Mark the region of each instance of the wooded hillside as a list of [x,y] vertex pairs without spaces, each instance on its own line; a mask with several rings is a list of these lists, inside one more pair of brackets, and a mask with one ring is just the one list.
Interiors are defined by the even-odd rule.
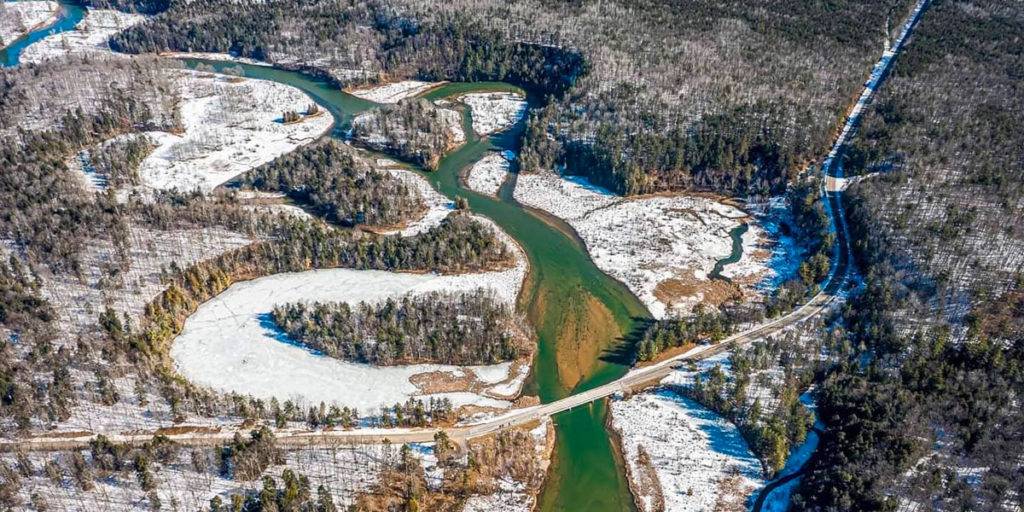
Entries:
[[875,174],[850,188],[847,204],[858,260],[866,280],[864,292],[853,300],[846,314],[851,346],[859,346],[861,353],[827,375],[818,395],[819,411],[828,428],[821,441],[820,456],[794,500],[797,510],[878,510],[907,509],[1010,510],[1020,507],[1024,488],[1019,454],[1024,443],[1024,415],[1017,403],[1024,394],[1024,311],[1021,268],[1024,257],[1024,159],[1024,80],[1024,40],[1007,35],[1024,33],[1024,14],[1013,1],[965,2],[942,0],[933,2],[871,108],[844,162],[848,174]]
[[320,69],[342,82],[385,76],[459,80],[507,80],[552,95],[552,104],[534,119],[524,141],[523,168],[564,164],[570,173],[587,175],[595,182],[621,193],[634,194],[670,189],[700,189],[732,194],[780,192],[789,177],[825,152],[848,107],[888,37],[899,29],[913,3],[906,0],[839,1],[826,4],[777,2],[673,2],[626,0],[602,2],[508,2],[463,0],[441,4],[419,0],[348,5],[325,1],[222,2],[204,0],[176,3],[167,12],[114,38],[115,49],[138,52],[166,49],[232,52],[285,65]]

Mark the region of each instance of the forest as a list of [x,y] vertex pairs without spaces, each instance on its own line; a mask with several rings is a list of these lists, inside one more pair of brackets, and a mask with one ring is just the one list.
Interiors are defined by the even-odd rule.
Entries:
[[309,348],[339,359],[379,365],[410,364],[424,362],[461,365],[489,364],[516,359],[525,347],[522,339],[517,340],[517,331],[524,322],[517,318],[514,310],[483,289],[465,293],[437,292],[388,300],[380,304],[314,303],[297,303],[275,306],[271,313],[274,323],[291,338]]
[[[150,393],[161,398],[176,419],[192,414],[258,416],[275,419],[275,412],[259,401],[223,396],[192,387],[172,371],[165,352],[191,309],[234,281],[275,272],[305,270],[322,266],[452,272],[504,268],[513,264],[512,252],[486,227],[458,213],[430,231],[412,238],[382,237],[270,214],[254,214],[229,194],[154,192],[146,198],[133,194],[118,198],[115,186],[131,184],[137,163],[149,147],[142,137],[119,137],[151,130],[173,130],[179,123],[165,72],[157,61],[144,58],[127,63],[114,59],[92,58],[0,69],[0,120],[27,119],[24,123],[0,121],[5,140],[19,142],[0,146],[0,231],[3,271],[0,280],[0,351],[4,356],[0,366],[0,421],[5,431],[24,431],[68,420],[82,406],[127,407],[127,403],[144,406]],[[256,243],[194,267],[169,255],[163,268],[152,269],[171,288],[150,303],[125,276],[158,250],[157,241],[174,240],[174,254],[191,254],[187,239],[198,234],[215,244],[226,233],[236,233]],[[80,151],[108,180],[106,190],[91,192],[68,166]],[[77,315],[93,321],[75,319],[70,308],[73,293],[96,292],[98,298]],[[124,298],[140,302],[138,314],[110,308]],[[285,416],[304,422],[310,415],[295,403]],[[314,414],[316,420],[345,422],[340,415]]]
[[788,379],[773,391],[781,397],[770,411],[765,411],[765,405],[757,398],[750,402],[748,393],[752,393],[751,374],[755,369],[749,360],[741,355],[730,359],[734,366],[732,378],[727,377],[719,365],[714,366],[708,373],[696,376],[693,386],[682,388],[681,392],[736,424],[752,451],[761,461],[767,476],[772,477],[785,466],[792,449],[803,443],[813,424],[813,415],[798,401],[800,380]]
[[733,322],[727,313],[720,313],[714,308],[707,308],[702,304],[698,304],[693,313],[687,317],[653,322],[644,332],[642,338],[638,341],[637,358],[641,361],[647,361],[655,359],[661,353],[666,350],[699,343],[716,343],[725,337],[733,331]]
[[462,116],[456,111],[435,106],[432,102],[421,99],[406,99],[395,104],[381,106],[358,116],[352,122],[353,136],[355,140],[373,149],[393,155],[405,161],[411,162],[430,170],[436,169],[439,161],[448,152],[466,139],[462,131]]
[[909,13],[911,0],[844,1],[796,6],[771,2],[716,2],[694,0],[682,3],[623,0],[585,6],[569,2],[459,0],[441,6],[421,0],[347,5],[326,1],[219,2],[207,0],[177,3],[148,22],[112,38],[115,50],[137,53],[163,50],[228,52],[333,76],[341,85],[368,79],[414,77],[430,80],[505,80],[545,94],[549,105],[533,115],[524,138],[523,163],[525,169],[558,164],[622,195],[672,190],[701,190],[733,195],[781,193],[790,179],[823,154],[872,62]]
[[88,151],[83,152],[80,159],[85,172],[95,174],[104,186],[119,189],[140,184],[138,169],[142,162],[150,153],[156,145],[152,139],[145,135],[112,139]]
[[378,172],[354,154],[353,150],[331,140],[323,143],[305,147],[284,155],[241,176],[238,181],[241,188],[283,193],[315,215],[338,225],[351,227],[360,224],[380,227],[402,225],[427,208],[422,198],[414,194],[404,182],[385,172]]
[[861,349],[826,375],[817,394],[820,414],[827,427],[818,459],[793,500],[797,510],[889,510],[918,503],[923,509],[1008,510],[1021,506],[1024,484],[1017,454],[1024,441],[1024,414],[1014,404],[1024,392],[1024,311],[1021,307],[1024,234],[1021,223],[1024,128],[1022,82],[1024,59],[1021,40],[1004,35],[1024,31],[1024,14],[1011,2],[988,0],[982,2],[934,1],[867,114],[850,150],[844,156],[845,171],[865,177],[849,189],[845,200],[857,260],[865,280],[864,289],[846,309],[843,320],[849,332],[848,344]]

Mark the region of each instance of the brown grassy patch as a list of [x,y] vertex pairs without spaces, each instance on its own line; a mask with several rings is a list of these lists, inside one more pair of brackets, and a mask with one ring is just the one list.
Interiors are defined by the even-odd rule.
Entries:
[[574,301],[563,314],[561,328],[557,337],[556,358],[560,380],[567,388],[572,389],[583,379],[596,361],[605,342],[618,338],[621,334],[618,326],[610,312],[604,304],[588,293],[581,302]]
[[654,290],[655,297],[671,309],[675,304],[688,303],[695,305],[701,303],[716,307],[728,302],[742,297],[742,291],[737,284],[718,279],[697,279],[691,268],[679,273],[679,277],[665,280],[659,283]]
[[410,377],[409,381],[418,388],[420,394],[428,394],[469,391],[477,385],[477,381],[471,371],[463,371],[462,376],[456,376],[450,372],[442,371],[434,371],[414,375]]
[[754,487],[746,484],[738,472],[734,469],[733,473],[720,480],[717,485],[717,499],[714,508],[715,511],[729,512],[739,512],[747,510],[746,505],[747,498],[755,491]]
[[221,432],[221,427],[202,426],[179,426],[175,427],[170,427],[160,428],[155,431],[154,435],[162,435],[166,436],[188,434],[193,433],[212,434]]

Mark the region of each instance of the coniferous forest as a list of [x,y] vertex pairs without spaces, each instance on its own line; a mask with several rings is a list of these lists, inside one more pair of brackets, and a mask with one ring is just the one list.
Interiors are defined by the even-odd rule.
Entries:
[[391,175],[374,170],[349,149],[335,141],[329,141],[284,155],[243,175],[238,181],[242,187],[262,191],[283,193],[316,216],[341,225],[352,226],[359,224],[374,226],[392,226],[407,222],[427,208],[422,198],[411,193],[408,185]]
[[310,348],[340,359],[374,364],[393,365],[428,361],[446,364],[491,364],[517,358],[524,348],[522,341],[524,335],[512,309],[483,290],[459,294],[435,292],[414,298],[391,299],[376,305],[362,303],[350,306],[344,303],[285,304],[274,308],[270,315],[276,325],[291,338]]

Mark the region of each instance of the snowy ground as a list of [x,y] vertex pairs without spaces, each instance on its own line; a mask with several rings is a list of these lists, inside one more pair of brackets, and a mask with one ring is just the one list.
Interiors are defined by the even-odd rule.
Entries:
[[476,162],[469,170],[466,176],[466,185],[472,190],[485,194],[496,195],[502,185],[505,181],[507,177],[510,165],[510,161],[501,153],[491,153]]
[[[463,512],[532,512],[536,501],[535,490],[531,492],[521,482],[517,482],[507,479],[500,479],[498,489],[494,494],[483,496],[478,495],[469,497],[464,505]],[[550,462],[550,453],[553,446],[553,427],[550,419],[545,419],[537,426],[529,431],[534,441],[535,455],[542,460],[540,470],[545,472]]]
[[480,136],[488,135],[511,127],[525,115],[527,108],[527,102],[521,94],[505,92],[492,92],[488,93],[474,93],[461,96],[457,99],[471,108],[473,131]]
[[58,3],[49,1],[34,1],[3,2],[3,8],[0,12],[0,48],[5,47],[38,27],[56,22]]
[[[280,274],[237,284],[201,306],[186,322],[183,330],[172,346],[171,355],[179,372],[194,382],[219,390],[282,400],[297,399],[304,403],[333,403],[358,408],[366,414],[422,393],[410,380],[415,375],[437,372],[460,376],[471,370],[483,381],[498,386],[508,377],[510,364],[467,368],[431,364],[379,367],[340,361],[289,343],[274,326],[268,315],[274,305],[300,301],[376,302],[387,298],[439,290],[455,291],[482,288],[493,290],[500,299],[513,304],[526,273],[525,258],[516,246],[518,265],[512,269],[478,274],[450,275],[399,273],[337,269]],[[510,402],[468,392],[455,392],[430,395],[449,398],[455,406],[468,405],[502,408],[510,406]],[[499,231],[499,235],[507,244],[512,242],[508,236]],[[522,382],[518,375],[512,378]]]
[[426,82],[414,80],[408,80],[375,86],[355,88],[346,92],[360,98],[377,103],[396,103],[404,99],[417,96],[433,88],[443,84],[445,82]]
[[786,281],[798,276],[797,272],[804,259],[798,242],[793,236],[784,234],[781,225],[783,220],[790,216],[788,203],[785,197],[778,197],[762,204],[749,204],[748,207],[756,221],[748,223],[749,229],[742,235],[744,256],[751,255],[750,259],[745,257],[736,263],[727,266],[722,270],[722,275],[736,281],[752,285],[759,292],[767,295]]
[[[226,251],[247,245],[253,241],[246,235],[220,229],[194,229],[169,232],[132,228],[127,235],[117,237],[117,242],[124,244],[122,249],[109,241],[90,241],[80,255],[80,275],[41,273],[42,285],[40,295],[53,305],[56,316],[54,322],[56,346],[75,345],[79,337],[95,339],[99,330],[98,315],[108,306],[131,317],[137,324],[146,304],[167,287],[161,281],[162,271],[174,262],[182,266],[214,257]],[[150,390],[146,391],[146,405],[136,401],[135,377],[128,375],[111,380],[122,400],[111,406],[98,405],[94,394],[96,375],[90,370],[71,367],[70,371],[79,403],[68,418],[62,419],[56,427],[57,431],[77,431],[86,430],[116,432],[134,429],[151,429],[172,425],[173,417],[167,402]],[[0,431],[16,432],[8,423],[9,418],[0,423]],[[8,257],[10,245],[0,243],[0,256]]]
[[224,53],[202,52],[167,52],[159,54],[160,56],[187,59],[187,58],[226,62],[233,62],[252,65],[271,67],[271,63],[245,57]]
[[313,100],[296,88],[270,81],[240,78],[185,71],[174,81],[179,88],[181,97],[179,109],[185,133],[148,132],[159,145],[141,164],[139,172],[144,186],[159,189],[200,190],[207,192],[238,175],[319,138],[333,124],[333,117],[323,107],[317,115],[303,117],[300,122],[284,124],[281,120],[285,111],[306,112]]
[[49,36],[27,47],[19,59],[24,63],[37,63],[47,60],[74,55],[78,56],[100,54],[116,55],[110,52],[106,42],[113,35],[145,20],[144,16],[103,9],[89,9],[82,21],[77,24],[73,30]]
[[[649,196],[625,199],[588,183],[583,178],[563,178],[551,172],[520,174],[514,194],[519,202],[548,212],[567,221],[580,235],[598,267],[630,288],[657,318],[688,312],[697,302],[720,302],[721,286],[717,289],[704,287],[715,264],[732,253],[730,232],[749,216],[743,211],[705,197],[689,196]],[[752,273],[765,273],[764,261],[745,253],[739,262]],[[750,230],[759,237],[761,230],[755,227]]]
[[57,325],[72,339],[97,324],[97,317],[105,304],[134,316],[142,314],[146,304],[167,287],[161,281],[161,271],[173,262],[182,267],[252,243],[249,237],[240,233],[217,229],[192,230],[167,232],[133,228],[122,240],[127,246],[127,262],[121,259],[114,243],[103,241],[90,242],[81,255],[81,278],[66,274],[43,275],[42,295],[53,304],[58,316]]
[[[700,511],[723,510],[743,505],[751,493],[763,484],[759,475],[761,467],[734,425],[697,404],[670,391],[663,390],[635,395],[627,399],[611,401],[613,426],[620,434],[632,482],[636,489],[637,475],[646,474],[653,468],[664,502],[663,510],[680,511]],[[658,500],[656,486],[644,486],[636,491],[645,512],[657,509]],[[650,466],[641,464],[640,447],[646,452]],[[724,502],[733,506],[723,507]]]
[[[352,121],[352,126],[367,128],[356,139],[376,150],[384,152],[394,149],[396,145],[404,145],[415,139],[409,128],[418,130],[418,126],[409,126],[399,118],[393,116],[382,120],[372,110],[355,116]],[[448,108],[436,108],[437,119],[451,135],[445,141],[446,146],[445,151],[449,151],[457,147],[465,142],[465,134],[462,128],[462,117],[458,111]],[[423,136],[422,132],[418,135]]]
[[425,178],[413,171],[401,167],[394,161],[378,157],[375,162],[375,169],[384,170],[401,179],[421,196],[428,208],[427,212],[420,218],[399,229],[384,232],[381,234],[401,234],[401,236],[412,236],[425,232],[441,223],[454,209],[454,203],[442,194],[435,190]]

